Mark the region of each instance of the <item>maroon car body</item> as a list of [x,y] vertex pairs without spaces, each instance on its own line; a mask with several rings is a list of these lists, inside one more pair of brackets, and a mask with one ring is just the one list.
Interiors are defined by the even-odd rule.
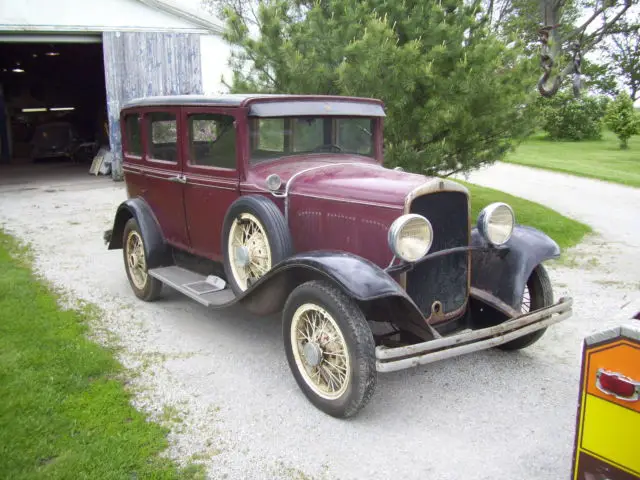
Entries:
[[[542,262],[559,254],[558,245],[537,229],[512,224],[504,243],[494,245],[486,232],[497,221],[506,221],[491,209],[500,208],[503,216],[512,210],[506,206],[492,206],[482,213],[478,228],[472,228],[468,190],[456,182],[386,168],[383,164],[383,105],[379,100],[328,96],[227,95],[218,98],[197,96],[152,97],[131,102],[122,109],[123,168],[129,200],[120,206],[112,229],[108,234],[109,248],[124,248],[126,269],[137,296],[146,300],[156,296],[155,278],[214,308],[240,302],[256,313],[286,312],[294,294],[306,282],[323,282],[355,303],[365,320],[390,325],[390,332],[374,336],[376,370],[391,371],[501,344],[520,349],[538,339],[545,327],[570,315],[570,299],[554,304]],[[304,368],[320,368],[308,359],[327,359],[331,352],[319,341],[302,342],[298,356],[291,353],[290,363],[300,385],[313,402],[328,413],[346,417],[351,411],[324,391],[314,397],[314,385],[294,368],[296,358]],[[391,233],[398,218],[415,218],[420,234],[401,236],[419,244],[431,234],[428,253],[416,261],[405,261],[394,246],[400,235]],[[189,286],[215,275],[225,276],[232,289],[194,292]],[[128,248],[127,223],[135,219],[140,238]],[[134,284],[136,269],[153,277],[139,289]],[[529,310],[523,311],[523,291],[530,291]],[[254,271],[250,265],[268,257],[268,261]],[[239,247],[233,243],[237,230],[244,243]]]

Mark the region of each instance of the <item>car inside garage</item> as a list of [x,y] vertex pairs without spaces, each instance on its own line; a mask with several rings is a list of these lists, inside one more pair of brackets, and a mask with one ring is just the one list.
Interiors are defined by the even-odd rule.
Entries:
[[0,150],[0,187],[19,169],[22,183],[33,183],[34,174],[42,178],[44,170],[71,182],[64,171],[76,172],[74,179],[103,183],[108,176],[115,181],[123,180],[120,108],[132,99],[165,95],[219,93],[227,90],[221,79],[231,51],[222,38],[223,26],[206,11],[168,0],[105,0],[91,3],[90,9],[83,0],[30,0],[26,2],[4,2],[0,14]]
[[2,168],[4,172],[19,170],[28,176],[29,172],[82,170],[87,173],[100,146],[109,145],[103,54],[100,36],[68,36],[62,41],[54,36],[22,37],[18,35],[7,41],[0,41],[0,83],[2,95],[0,99],[0,163],[9,168]]

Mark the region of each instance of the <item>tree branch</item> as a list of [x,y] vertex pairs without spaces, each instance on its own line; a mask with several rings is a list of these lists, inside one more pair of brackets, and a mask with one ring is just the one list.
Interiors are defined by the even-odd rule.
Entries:
[[608,34],[621,17],[628,11],[631,6],[631,0],[625,0],[625,6],[610,20],[606,21],[606,8],[601,13],[605,13],[605,23],[598,30],[587,36],[583,36],[583,48],[587,50],[594,45],[598,43],[603,39],[604,35]]

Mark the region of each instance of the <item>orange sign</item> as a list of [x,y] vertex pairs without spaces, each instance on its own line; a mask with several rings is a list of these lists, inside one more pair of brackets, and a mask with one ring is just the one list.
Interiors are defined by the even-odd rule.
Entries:
[[640,324],[620,327],[593,335],[587,338],[584,343],[578,421],[576,435],[573,475],[573,480],[638,480],[640,476],[640,445],[637,440],[640,434]]

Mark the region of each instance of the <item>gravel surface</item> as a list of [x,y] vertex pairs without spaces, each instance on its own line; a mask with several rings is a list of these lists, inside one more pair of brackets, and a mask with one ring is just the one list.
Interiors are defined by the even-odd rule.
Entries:
[[211,311],[168,289],[162,300],[149,305],[134,298],[124,274],[121,251],[107,251],[102,242],[103,231],[109,228],[117,205],[125,198],[124,184],[72,174],[50,179],[31,178],[29,185],[16,181],[0,184],[0,226],[31,245],[35,253],[37,270],[51,283],[67,292],[70,301],[90,301],[104,310],[103,318],[94,326],[95,336],[105,344],[120,346],[119,357],[132,373],[129,383],[137,406],[171,427],[169,455],[181,461],[205,462],[210,478],[328,478],[483,479],[556,480],[569,475],[574,434],[581,343],[585,334],[624,322],[639,309],[640,190],[507,165],[498,165],[470,176],[470,180],[539,201],[591,224],[599,233],[573,251],[563,263],[549,266],[558,295],[571,294],[575,300],[575,316],[552,329],[536,345],[518,353],[487,351],[399,373],[381,375],[372,403],[357,417],[348,421],[334,420],[314,408],[299,391],[285,361],[279,317],[257,318],[239,309],[221,313]]

